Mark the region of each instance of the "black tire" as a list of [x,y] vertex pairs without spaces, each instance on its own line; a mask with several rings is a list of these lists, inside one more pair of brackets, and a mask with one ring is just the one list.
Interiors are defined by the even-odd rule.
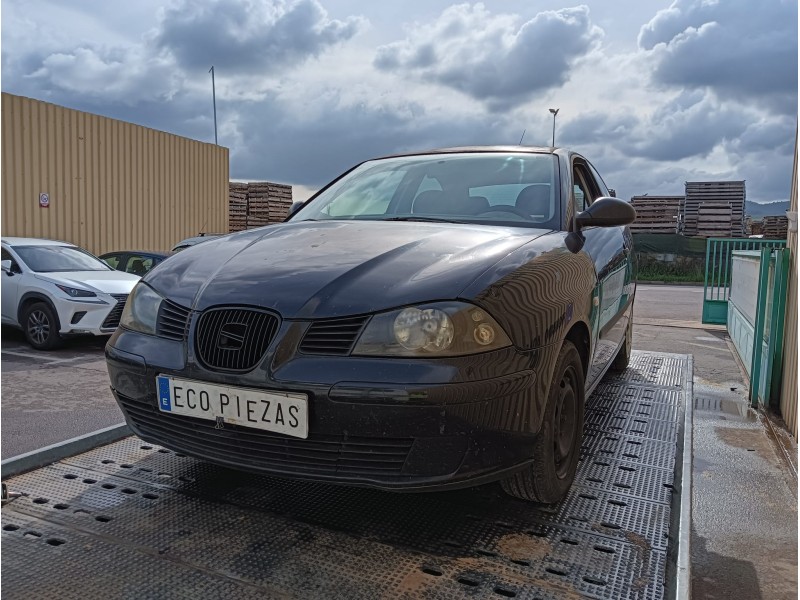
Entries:
[[49,350],[54,349],[60,345],[62,341],[59,335],[59,321],[52,308],[46,302],[36,302],[25,308],[22,319],[22,325],[25,337],[29,344],[34,348],[38,350]]
[[610,370],[617,373],[622,372],[627,368],[630,361],[632,346],[633,320],[631,311],[623,342],[615,358],[610,367]]
[[573,482],[578,463],[583,432],[585,390],[583,366],[578,351],[570,341],[565,341],[559,353],[549,389],[542,426],[534,446],[533,461],[527,468],[500,482],[506,494],[525,500],[548,504],[556,503],[564,498]]

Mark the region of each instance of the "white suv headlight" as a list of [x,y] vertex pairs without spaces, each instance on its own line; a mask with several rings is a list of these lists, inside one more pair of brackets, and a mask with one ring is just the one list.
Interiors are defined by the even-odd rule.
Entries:
[[158,311],[163,298],[151,288],[145,284],[140,282],[135,286],[126,303],[120,321],[120,326],[144,333],[155,335]]
[[493,350],[511,345],[510,339],[492,317],[481,308],[462,302],[439,302],[431,304],[409,307],[375,315],[370,321],[360,336],[353,351],[352,355],[429,357],[436,356],[441,357],[467,355]]

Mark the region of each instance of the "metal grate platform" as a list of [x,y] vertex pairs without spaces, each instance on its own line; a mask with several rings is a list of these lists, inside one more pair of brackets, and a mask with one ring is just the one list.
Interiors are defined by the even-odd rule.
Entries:
[[608,376],[588,401],[584,444],[576,482],[564,503],[548,509],[505,497],[496,485],[442,493],[403,494],[276,479],[233,471],[186,457],[131,437],[8,480],[10,490],[25,493],[2,509],[2,578],[7,598],[353,598],[513,598],[539,600],[583,598],[648,600],[669,597],[677,538],[675,525],[681,495],[684,416],[691,399],[691,358],[635,351],[630,368],[620,376]]

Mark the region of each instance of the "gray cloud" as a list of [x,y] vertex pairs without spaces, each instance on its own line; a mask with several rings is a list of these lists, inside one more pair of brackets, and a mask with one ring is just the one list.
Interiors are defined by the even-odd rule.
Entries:
[[797,2],[792,0],[765,0],[756,4],[749,0],[728,0],[717,2],[702,0],[675,0],[669,8],[660,12],[639,31],[639,46],[648,52],[654,62],[653,79],[656,83],[679,87],[710,87],[721,97],[766,103],[771,109],[786,114],[797,114],[798,63],[797,58]]
[[373,64],[380,70],[413,75],[424,81],[434,82],[460,91],[478,100],[486,101],[491,109],[500,110],[521,104],[535,93],[558,87],[568,80],[572,66],[595,47],[602,36],[602,31],[591,23],[587,6],[542,12],[520,25],[516,16],[490,14],[482,4],[462,4],[448,7],[433,24],[414,26],[414,30],[405,40],[378,47]]
[[343,21],[328,18],[327,12],[317,0],[308,0],[260,2],[253,0],[217,0],[201,3],[183,0],[164,11],[155,40],[158,46],[174,55],[181,66],[188,70],[207,69],[212,65],[233,74],[250,72],[264,74],[280,72],[302,63],[309,58],[317,56],[331,46],[350,39],[365,22],[362,18],[351,16]]
[[477,144],[507,144],[518,139],[517,125],[488,115],[462,115],[452,121],[436,116],[425,115],[421,107],[408,103],[391,106],[344,105],[336,93],[319,97],[327,106],[311,119],[300,118],[287,106],[277,102],[262,102],[239,106],[238,111],[242,123],[267,123],[269,130],[247,127],[239,130],[240,137],[231,157],[231,177],[236,179],[288,181],[314,187],[319,187],[347,169],[364,160],[398,152]]

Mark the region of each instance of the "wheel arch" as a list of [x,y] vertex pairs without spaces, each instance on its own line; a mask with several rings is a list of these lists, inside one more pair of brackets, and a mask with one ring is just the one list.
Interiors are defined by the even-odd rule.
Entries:
[[591,339],[589,327],[584,321],[576,321],[566,334],[564,339],[573,343],[579,354],[583,367],[584,373],[584,380],[588,375],[591,357]]
[[38,302],[43,302],[47,304],[52,311],[56,320],[57,330],[60,330],[60,321],[58,312],[54,304],[50,298],[41,292],[30,291],[23,294],[18,304],[17,319],[20,326],[24,328],[23,317],[25,311],[29,306]]

